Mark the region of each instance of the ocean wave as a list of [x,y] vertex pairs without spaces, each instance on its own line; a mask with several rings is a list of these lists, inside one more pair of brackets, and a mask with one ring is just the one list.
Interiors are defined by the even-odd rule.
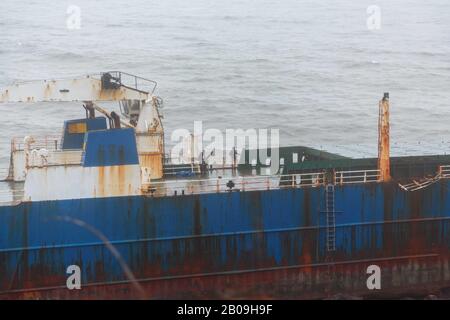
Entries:
[[47,58],[58,61],[64,61],[83,60],[88,60],[93,59],[95,58],[91,55],[83,54],[70,51],[67,51],[63,52],[56,52],[48,53],[46,56]]

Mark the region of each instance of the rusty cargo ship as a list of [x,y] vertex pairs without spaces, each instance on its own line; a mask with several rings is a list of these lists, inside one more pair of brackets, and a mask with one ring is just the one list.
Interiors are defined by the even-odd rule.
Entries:
[[[15,84],[1,91],[1,103],[24,103],[81,101],[85,109],[85,117],[64,121],[62,136],[40,138],[32,135],[13,139],[11,143],[11,157],[7,179],[12,190],[10,199],[0,205],[0,299],[229,299],[242,298],[307,299],[324,298],[337,294],[377,297],[413,292],[434,293],[450,285],[450,155],[391,157],[389,151],[389,95],[385,94],[379,105],[379,158],[351,158],[306,147],[281,147],[277,152],[281,160],[278,171],[267,174],[268,160],[250,159],[251,149],[240,150],[241,160],[220,168],[207,164],[207,159],[183,165],[170,164],[165,154],[164,135],[160,111],[162,100],[153,95],[155,82],[121,72],[109,72],[75,79],[43,81]],[[67,287],[68,266],[80,266],[81,288],[72,290]],[[373,290],[367,287],[368,267],[373,265],[380,268],[381,288]],[[122,115],[108,111],[98,105],[102,101],[119,101]],[[269,158],[275,150],[266,150]]]

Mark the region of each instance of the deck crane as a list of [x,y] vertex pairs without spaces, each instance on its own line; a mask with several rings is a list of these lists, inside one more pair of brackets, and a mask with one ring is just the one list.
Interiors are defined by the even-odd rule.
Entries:
[[[162,100],[158,97],[153,95],[157,85],[155,81],[118,71],[111,71],[106,73],[88,75],[69,79],[29,81],[17,83],[0,90],[0,103],[28,103],[51,102],[81,102],[86,110],[86,117],[95,117],[95,111],[99,112],[107,117],[110,121],[110,129],[121,125],[125,127],[134,128],[141,167],[151,168],[151,178],[161,178],[163,173],[164,131],[161,120],[160,108],[162,107]],[[110,112],[96,103],[114,101],[119,102],[120,111],[123,117],[121,119],[115,111]]]

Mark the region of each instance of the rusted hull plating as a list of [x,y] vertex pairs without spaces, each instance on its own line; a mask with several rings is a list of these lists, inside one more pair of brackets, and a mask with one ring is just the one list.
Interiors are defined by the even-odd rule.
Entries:
[[[80,290],[69,290],[64,286],[55,286],[37,290],[29,289],[14,291],[0,295],[0,299],[72,299],[83,300],[90,299],[230,299],[326,299],[341,295],[351,298],[365,298],[369,299],[384,298],[424,297],[431,294],[435,295],[448,294],[450,286],[449,258],[438,255],[415,256],[401,257],[397,259],[338,263],[331,265],[325,264],[318,266],[303,266],[253,272],[232,273],[221,275],[194,275],[186,277],[163,279],[148,279],[139,281],[139,285],[143,291],[138,290],[132,283],[128,282],[109,284],[103,283],[86,285]],[[382,290],[369,291],[366,286],[367,268],[374,263],[378,264],[383,271],[381,280]]]
[[[76,299],[163,298],[323,298],[337,293],[362,296],[391,296],[396,294],[427,293],[450,286],[450,182],[443,180],[425,189],[414,192],[404,192],[395,183],[365,184],[336,187],[336,252],[326,251],[325,192],[324,188],[294,189],[154,198],[143,196],[27,203],[12,207],[0,207],[0,224],[2,228],[0,247],[0,298],[46,299],[51,298]],[[107,237],[131,270],[143,292],[127,278],[119,262],[96,234],[78,224],[70,223],[70,219],[79,219]],[[67,277],[66,268],[73,264],[79,265],[82,271],[82,290],[68,290],[65,286]],[[381,290],[369,290],[366,285],[368,266],[374,264],[381,268]]]

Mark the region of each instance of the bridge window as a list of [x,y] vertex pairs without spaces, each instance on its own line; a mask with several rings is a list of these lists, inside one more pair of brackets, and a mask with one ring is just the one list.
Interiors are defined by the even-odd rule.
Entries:
[[68,126],[68,133],[70,134],[85,133],[87,130],[87,126],[85,122],[80,122],[78,123],[69,123]]

